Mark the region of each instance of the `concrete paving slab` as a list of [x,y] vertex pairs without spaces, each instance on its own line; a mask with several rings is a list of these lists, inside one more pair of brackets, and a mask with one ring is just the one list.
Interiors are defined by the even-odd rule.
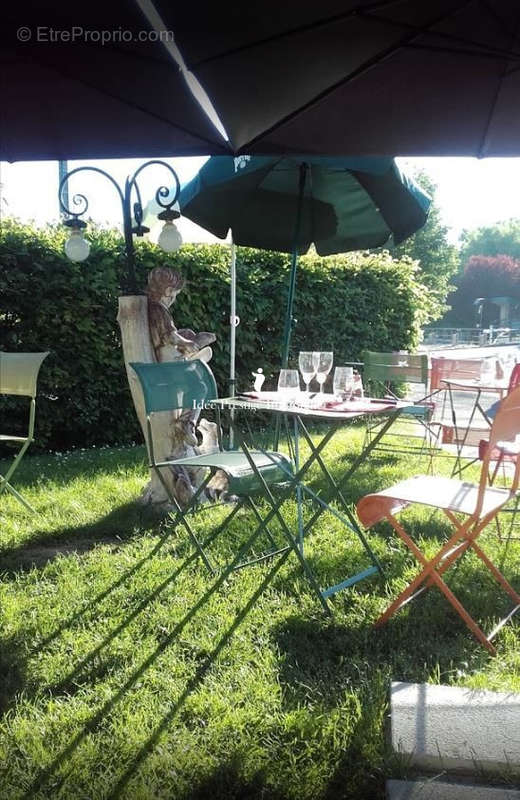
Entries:
[[435,772],[444,770],[478,775],[487,772],[509,775],[520,773],[520,694],[494,692],[436,685],[393,682],[391,688],[391,745],[394,751],[402,755],[410,764]]
[[386,794],[387,800],[520,800],[520,790],[497,787],[455,784],[435,780],[425,781],[407,781],[389,780],[386,784]]

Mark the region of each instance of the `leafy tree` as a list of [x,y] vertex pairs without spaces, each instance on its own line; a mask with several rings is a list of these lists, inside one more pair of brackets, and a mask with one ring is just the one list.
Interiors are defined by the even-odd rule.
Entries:
[[[464,271],[458,280],[458,287],[452,299],[453,307],[452,319],[460,324],[471,326],[475,324],[475,300],[480,297],[487,298],[502,296],[512,297],[517,305],[520,301],[520,260],[515,259],[508,255],[472,255],[465,264]],[[497,307],[489,303],[484,303],[484,312],[483,321],[484,325],[495,323],[498,312]]]
[[419,270],[416,278],[431,290],[436,298],[438,306],[434,319],[441,317],[448,307],[446,301],[452,278],[459,269],[459,260],[457,248],[449,243],[448,238],[449,228],[442,223],[440,209],[435,200],[437,186],[426,172],[422,171],[414,175],[416,182],[433,198],[427,221],[419,231],[401,244],[390,249],[391,255],[396,258],[407,256],[419,262]]
[[461,247],[460,254],[462,267],[464,267],[469,258],[473,256],[495,256],[501,254],[509,256],[515,259],[520,259],[520,219],[511,219],[492,225],[480,227],[470,231],[466,230],[461,233]]

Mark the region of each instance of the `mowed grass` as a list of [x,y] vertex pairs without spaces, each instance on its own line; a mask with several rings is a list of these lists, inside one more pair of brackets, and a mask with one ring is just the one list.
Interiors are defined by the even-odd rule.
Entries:
[[[424,594],[379,630],[372,626],[377,616],[417,570],[413,559],[384,525],[368,533],[370,542],[387,569],[386,584],[373,577],[334,597],[332,618],[325,617],[293,554],[280,567],[276,560],[235,572],[225,581],[210,575],[193,553],[182,526],[175,530],[135,502],[147,478],[143,447],[94,450],[26,458],[14,481],[39,512],[32,517],[10,496],[0,497],[1,582],[0,587],[0,798],[227,798],[384,798],[384,778],[405,775],[408,767],[389,753],[384,735],[390,680],[440,682],[478,688],[520,691],[520,638],[518,621],[508,624],[496,638],[498,654],[494,659],[482,648],[436,589]],[[321,586],[332,584],[369,564],[360,542],[332,514],[323,515],[306,543],[307,554]],[[510,606],[479,559],[468,554],[448,582],[477,620],[489,630]],[[346,497],[353,504],[365,493],[424,470],[425,465],[409,457],[388,455],[368,460],[350,483]],[[448,531],[446,521],[414,508],[403,515],[422,549],[432,555]],[[253,529],[254,519],[245,509],[210,547],[211,555],[223,564]],[[364,435],[356,429],[338,434],[327,451],[327,466],[339,477],[358,452]],[[511,541],[502,569],[516,588],[520,588],[520,542]],[[194,525],[203,538],[230,510],[222,505],[194,516]],[[480,538],[492,559],[501,564],[505,550],[492,527]],[[296,520],[294,503],[286,503],[283,515],[294,525]],[[311,476],[315,491],[326,486],[317,468]],[[438,460],[435,469],[449,474],[452,462]]]

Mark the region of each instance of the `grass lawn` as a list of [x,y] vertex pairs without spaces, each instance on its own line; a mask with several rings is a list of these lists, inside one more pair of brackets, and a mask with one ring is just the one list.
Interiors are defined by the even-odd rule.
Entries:
[[[384,525],[369,534],[371,543],[388,570],[386,586],[374,577],[335,597],[333,618],[325,618],[293,555],[272,575],[274,563],[240,570],[220,586],[193,556],[182,527],[173,532],[135,502],[147,476],[142,447],[94,450],[26,458],[14,481],[39,512],[32,517],[10,496],[0,498],[0,798],[7,798],[150,798],[309,798],[384,798],[384,778],[406,775],[407,767],[386,750],[384,733],[390,680],[441,682],[477,688],[520,691],[520,629],[517,620],[505,627],[496,639],[498,654],[494,659],[481,647],[436,589],[424,594],[379,630],[371,623],[416,571],[414,561]],[[368,564],[361,545],[331,514],[324,516],[308,540],[307,553],[321,585],[330,585]],[[509,605],[480,561],[470,554],[449,578],[450,586],[488,631]],[[424,468],[413,459],[388,455],[367,462],[349,488],[350,501]],[[431,554],[446,535],[447,524],[423,511],[405,512],[421,547]],[[362,444],[361,430],[338,435],[327,454],[328,467],[340,474]],[[248,535],[254,519],[244,510],[210,550],[224,562],[236,541]],[[503,570],[516,588],[520,587],[520,541],[512,541]],[[201,535],[227,511],[220,506],[195,516]],[[504,549],[492,528],[480,540],[499,565]],[[286,517],[294,522],[294,506],[287,503]],[[449,473],[450,460],[436,467]]]

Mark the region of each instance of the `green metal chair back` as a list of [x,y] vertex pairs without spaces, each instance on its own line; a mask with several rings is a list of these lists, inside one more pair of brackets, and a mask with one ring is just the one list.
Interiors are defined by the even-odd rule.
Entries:
[[[383,352],[365,351],[362,355],[364,363],[363,372],[363,382],[370,392],[378,395],[381,391],[395,397],[397,392],[401,395],[407,384],[420,384],[424,386],[424,396],[419,399],[411,401],[410,406],[401,413],[401,424],[393,428],[376,447],[378,450],[405,453],[429,453],[431,459],[437,437],[436,432],[431,423],[435,407],[428,389],[429,376],[428,365],[428,358],[426,354],[410,354],[406,352]],[[380,422],[367,420],[367,435],[369,439],[379,430]],[[407,440],[421,439],[420,445],[415,445]],[[409,427],[413,424],[417,432]]]
[[210,368],[198,358],[194,360],[156,363],[129,363],[138,376],[143,391],[146,415],[157,412],[200,407],[218,397],[216,382]]
[[365,381],[378,381],[383,383],[398,382],[428,384],[428,359],[426,354],[416,355],[405,353],[386,353],[370,351],[365,351],[362,356],[364,363],[363,374]]
[[38,374],[43,360],[48,356],[49,352],[37,353],[12,353],[0,352],[0,394],[24,396],[35,398],[36,392]]

